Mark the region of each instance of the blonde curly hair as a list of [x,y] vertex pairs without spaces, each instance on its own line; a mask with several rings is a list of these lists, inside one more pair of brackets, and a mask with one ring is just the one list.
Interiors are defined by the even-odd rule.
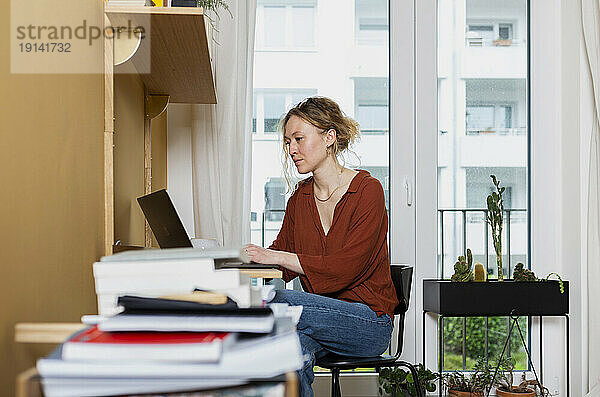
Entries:
[[[282,139],[285,133],[285,127],[287,123],[292,116],[296,116],[319,129],[324,130],[323,134],[333,128],[336,132],[336,139],[333,145],[330,153],[339,165],[339,157],[353,145],[360,137],[359,124],[354,120],[343,113],[336,102],[326,97],[316,96],[307,98],[302,101],[289,110],[279,123],[279,128]],[[283,143],[282,161],[283,165],[284,175],[289,188],[291,188],[290,161],[290,157],[284,140]]]

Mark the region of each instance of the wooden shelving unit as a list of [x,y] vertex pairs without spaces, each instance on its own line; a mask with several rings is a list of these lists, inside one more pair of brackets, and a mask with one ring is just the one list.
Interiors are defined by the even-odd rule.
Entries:
[[[104,247],[105,255],[111,254],[115,242],[114,229],[114,155],[113,151],[115,115],[114,100],[114,75],[121,72],[130,73],[136,71],[144,85],[145,97],[144,121],[145,159],[145,193],[149,193],[151,184],[151,149],[149,145],[151,138],[151,120],[162,112],[169,103],[216,104],[216,98],[206,25],[203,10],[199,8],[110,6],[105,4],[105,28],[123,28],[114,31],[114,35],[105,38],[104,58],[105,62],[105,127],[104,131],[105,151],[104,159],[105,169],[105,230]],[[144,27],[141,42],[136,46],[131,46],[131,34],[128,41],[123,37],[139,26]],[[122,48],[131,48],[131,53],[124,65],[114,66],[115,53]],[[150,230],[146,227],[146,246],[150,245]]]
[[170,103],[216,104],[216,97],[203,12],[201,8],[125,7],[106,7],[105,12],[112,26],[149,26],[150,30],[131,60],[151,95],[169,95]]

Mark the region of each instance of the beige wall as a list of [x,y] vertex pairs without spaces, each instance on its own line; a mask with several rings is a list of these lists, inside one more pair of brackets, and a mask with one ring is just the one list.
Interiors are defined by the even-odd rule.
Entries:
[[[10,26],[9,0],[1,0],[0,25],[6,28],[0,38],[0,86],[2,90],[0,97],[0,243],[0,396],[14,396],[14,381],[17,373],[33,365],[35,359],[48,352],[53,346],[16,344],[13,341],[14,323],[28,321],[78,321],[81,315],[96,311],[91,265],[102,253],[103,225],[103,78],[101,74],[87,75],[22,75],[10,74],[9,54],[10,38],[7,32]],[[81,0],[66,4],[39,0],[33,7],[42,12],[74,12],[91,21],[101,17],[101,0]],[[95,55],[101,61],[101,51]]]

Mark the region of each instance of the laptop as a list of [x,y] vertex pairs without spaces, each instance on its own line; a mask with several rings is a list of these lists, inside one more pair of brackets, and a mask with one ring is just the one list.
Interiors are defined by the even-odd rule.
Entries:
[[161,249],[162,248],[175,248],[192,247],[192,244],[171,200],[166,190],[162,189],[147,195],[137,198],[137,200],[152,231]]
[[[161,249],[168,248],[181,248],[194,247],[166,190],[162,189],[147,195],[136,198],[139,204]],[[228,259],[215,259],[215,268],[240,268],[269,269],[278,268],[278,265],[270,265],[260,264],[252,262],[248,264]]]

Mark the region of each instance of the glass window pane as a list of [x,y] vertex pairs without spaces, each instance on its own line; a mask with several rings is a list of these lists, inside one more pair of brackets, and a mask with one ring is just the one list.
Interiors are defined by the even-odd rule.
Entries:
[[278,123],[285,111],[285,94],[268,94],[264,93],[264,113],[265,117],[264,122],[264,129],[265,133],[273,133],[277,132]]
[[[256,221],[251,224],[251,242],[268,246],[274,239],[281,225],[274,211],[282,205],[274,191],[282,186],[274,187],[275,181],[283,181],[286,201],[291,193],[283,177],[282,156],[282,143],[276,131],[277,123],[287,109],[308,97],[318,95],[331,98],[339,104],[345,114],[355,119],[362,118],[365,125],[384,132],[367,134],[350,149],[354,151],[342,160],[346,167],[367,169],[384,185],[386,203],[389,207],[389,136],[388,132],[389,48],[381,43],[358,45],[353,37],[357,23],[354,17],[355,1],[338,1],[334,7],[329,1],[299,0],[259,0],[259,7],[263,7],[265,40],[272,39],[270,51],[262,51],[260,46],[255,52],[254,85],[258,98],[257,130],[261,132],[264,125],[265,134],[253,134],[251,213],[256,212]],[[375,20],[362,19],[365,29],[388,35],[388,0],[369,0],[364,4],[377,4],[378,11],[367,17]],[[358,115],[357,93],[362,99],[359,105],[370,108]],[[278,32],[279,45],[273,45],[273,37],[269,38],[270,32]],[[356,91],[356,80],[365,79],[360,91]],[[284,46],[299,48],[310,48],[310,51],[292,51]],[[293,175],[292,189],[296,180],[310,175]],[[285,18],[276,12],[285,10]],[[329,22],[318,26],[318,21]]]
[[285,46],[285,7],[264,6],[264,42],[265,46],[270,48],[274,47],[276,48]]
[[389,33],[388,32],[388,6],[386,0],[356,0],[355,5],[355,30],[356,40],[358,44],[371,45],[387,45]]
[[294,47],[314,47],[314,7],[292,7],[292,42]]
[[467,129],[480,130],[491,130],[494,126],[494,106],[489,106],[481,105],[479,106],[467,106],[467,111],[466,115],[467,121]]
[[[515,264],[520,261],[527,265],[529,241],[527,218],[529,190],[527,176],[528,153],[527,140],[527,44],[523,42],[514,43],[513,38],[525,37],[527,26],[527,0],[504,1],[497,0],[438,0],[438,115],[440,135],[438,141],[438,205],[440,225],[438,267],[440,277],[451,278],[457,258],[470,248],[475,262],[480,261],[487,269],[489,279],[497,278],[496,254],[493,248],[491,230],[484,220],[487,196],[495,189],[490,175],[495,175],[505,189],[503,199],[505,211],[502,238],[502,272],[505,278],[510,277]],[[492,356],[500,351],[507,337],[508,321],[506,317],[492,318],[464,318],[449,319],[444,325],[444,369],[470,370],[472,362],[479,356]],[[510,351],[520,368],[528,367],[522,356],[523,351],[512,334]],[[509,51],[501,47],[506,45],[514,47]],[[526,332],[526,318],[522,329]]]

